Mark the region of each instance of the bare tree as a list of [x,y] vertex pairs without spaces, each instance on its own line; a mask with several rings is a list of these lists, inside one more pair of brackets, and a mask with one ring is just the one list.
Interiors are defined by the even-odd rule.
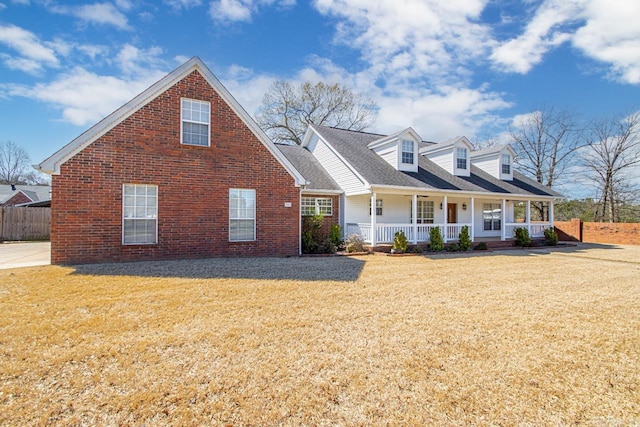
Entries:
[[534,177],[538,182],[550,187],[554,185],[576,158],[572,155],[584,144],[583,135],[584,131],[578,124],[573,114],[566,109],[556,110],[552,107],[545,107],[532,113],[509,129],[512,140],[512,146],[516,153],[515,161],[525,173]]
[[321,82],[314,84],[306,82],[297,87],[286,81],[275,81],[264,97],[257,114],[257,122],[275,142],[286,142],[300,144],[309,124],[325,125],[360,131],[371,127],[375,122],[377,114],[377,106],[369,97],[353,92],[350,88],[337,84],[329,85]]
[[22,183],[26,180],[29,168],[31,170],[29,156],[25,149],[11,141],[7,141],[0,143],[0,183],[7,184],[15,184]]
[[618,116],[594,122],[588,134],[588,150],[584,151],[582,158],[586,167],[591,173],[591,178],[597,183],[601,196],[600,207],[596,220],[613,222],[619,219],[618,206],[627,200],[633,190],[630,186],[628,173],[633,166],[640,164],[640,111],[623,117]]

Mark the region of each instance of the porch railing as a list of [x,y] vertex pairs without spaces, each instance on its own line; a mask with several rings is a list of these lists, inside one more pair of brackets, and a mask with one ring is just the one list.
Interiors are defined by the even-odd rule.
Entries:
[[[446,231],[444,224],[418,224],[416,238],[414,238],[413,228],[413,224],[386,224],[376,224],[376,243],[392,243],[396,232],[403,231],[409,242],[417,241],[418,242],[429,242],[430,238],[430,230],[437,227],[448,242],[457,240],[461,231],[464,226],[470,226],[470,224],[447,224]],[[371,223],[346,223],[346,235],[359,234],[365,242],[372,242]]]
[[513,238],[515,235],[515,228],[528,228],[530,237],[544,237],[544,230],[551,227],[551,223],[547,222],[532,222],[528,225],[525,223],[505,223],[505,232],[506,238]]

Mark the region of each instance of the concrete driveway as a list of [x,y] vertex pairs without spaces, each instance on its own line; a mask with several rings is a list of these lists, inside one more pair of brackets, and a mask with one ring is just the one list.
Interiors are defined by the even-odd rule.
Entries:
[[50,242],[6,242],[0,244],[0,269],[5,269],[22,267],[46,265],[50,265],[50,256],[51,246]]

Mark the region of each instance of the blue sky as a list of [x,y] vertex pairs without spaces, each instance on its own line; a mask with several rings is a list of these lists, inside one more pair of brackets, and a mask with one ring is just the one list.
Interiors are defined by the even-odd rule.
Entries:
[[11,140],[27,148],[34,164],[41,161],[193,55],[199,55],[250,114],[254,114],[270,84],[277,79],[339,82],[371,96],[381,108],[374,132],[389,133],[411,126],[424,138],[434,142],[465,134],[471,141],[503,136],[511,123],[545,104],[570,109],[584,119],[640,110],[640,2],[600,0],[525,0],[521,1],[441,0],[210,0],[121,0],[93,2],[42,0],[0,0],[0,141]]

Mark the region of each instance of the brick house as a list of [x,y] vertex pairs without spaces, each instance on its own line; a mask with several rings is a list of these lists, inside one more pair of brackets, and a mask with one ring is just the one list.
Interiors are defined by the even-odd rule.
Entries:
[[199,58],[194,57],[98,123],[38,165],[38,169],[52,175],[52,264],[64,264],[221,256],[299,255],[300,251],[300,210],[301,190],[308,182],[269,139]]
[[25,205],[36,204],[40,206],[45,206],[50,200],[51,187],[47,185],[12,185],[0,185],[0,206],[6,206]]

